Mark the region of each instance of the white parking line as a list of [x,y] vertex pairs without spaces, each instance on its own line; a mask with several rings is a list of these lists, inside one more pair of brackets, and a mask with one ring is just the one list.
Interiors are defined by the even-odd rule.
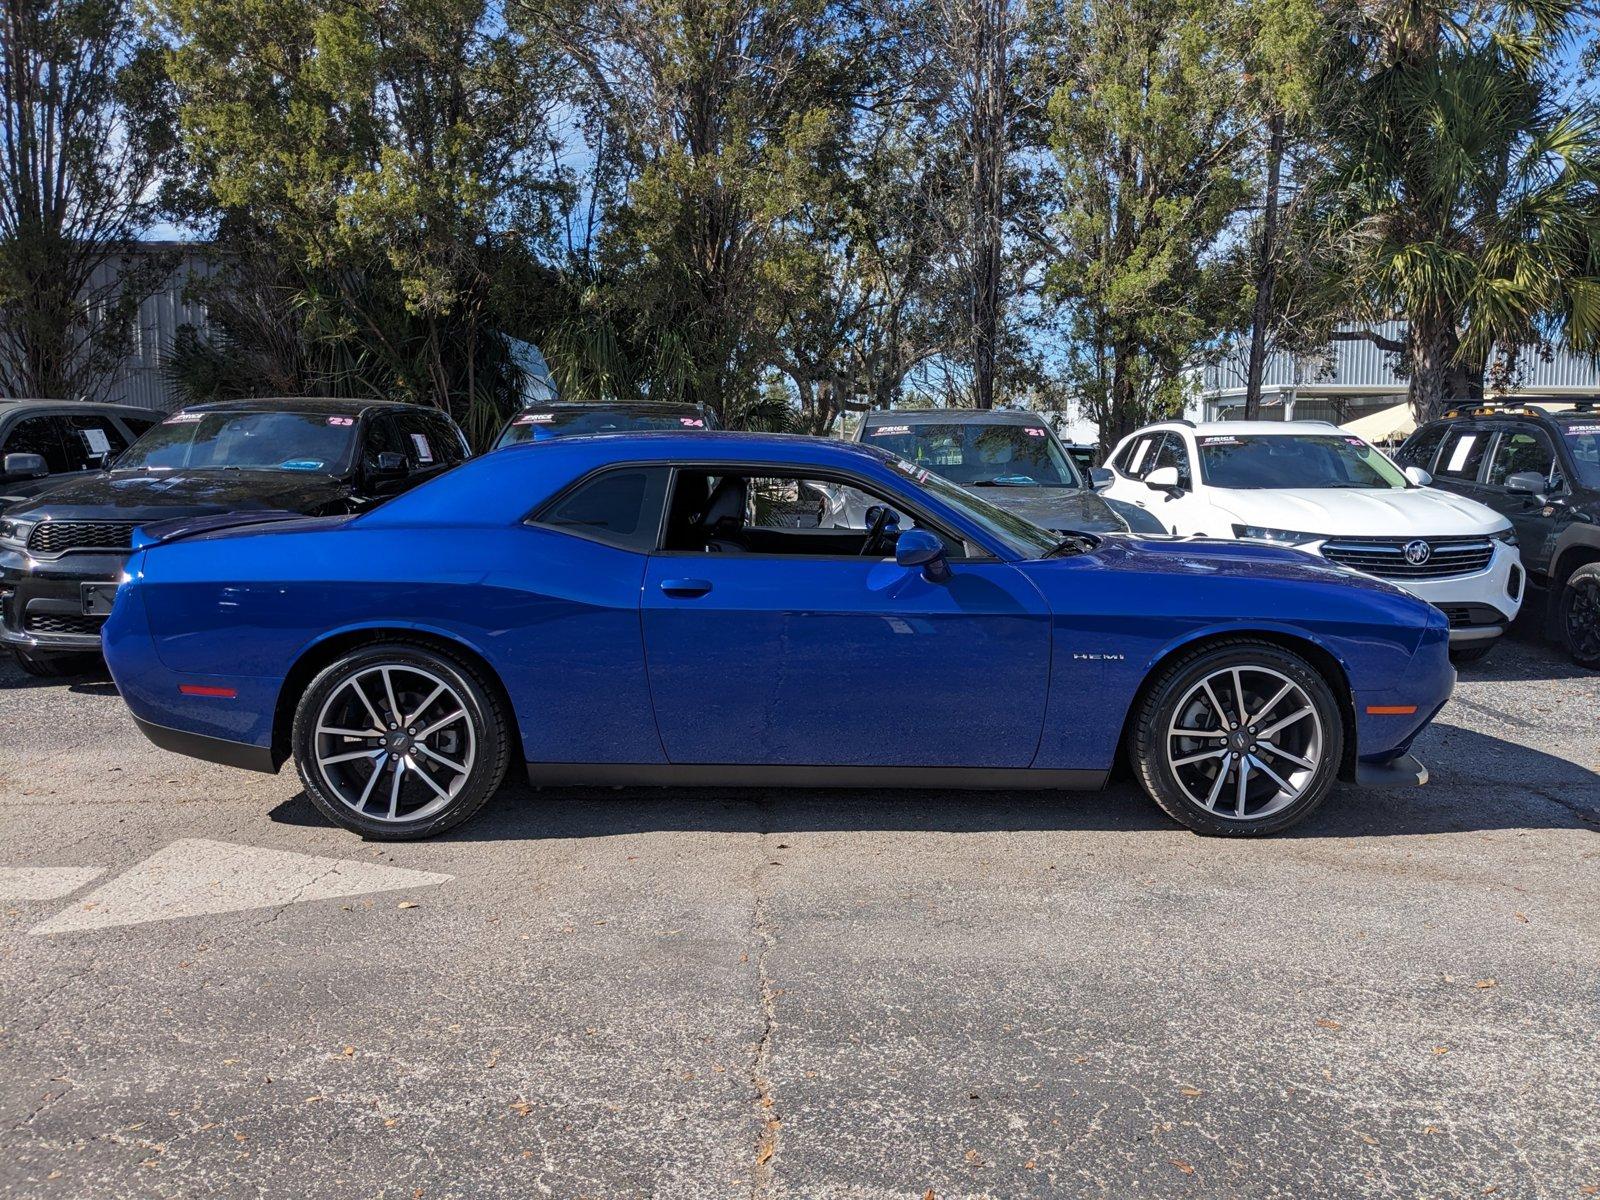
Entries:
[[92,892],[85,899],[28,931],[35,935],[116,927],[168,919],[262,908],[376,892],[426,887],[448,882],[451,876],[367,863],[197,839],[184,839],[173,843]]
[[0,867],[0,900],[47,900],[65,896],[89,883],[104,872],[104,867],[93,866],[89,867]]

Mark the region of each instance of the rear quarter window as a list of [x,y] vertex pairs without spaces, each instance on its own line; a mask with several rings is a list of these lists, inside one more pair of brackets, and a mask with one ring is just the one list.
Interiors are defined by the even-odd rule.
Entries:
[[1489,429],[1468,427],[1453,429],[1445,440],[1433,473],[1442,477],[1468,482],[1476,482],[1489,443],[1493,440],[1493,432]]
[[592,477],[556,499],[535,517],[533,523],[639,553],[648,553],[656,548],[669,472],[665,467],[617,468]]
[[1450,426],[1440,423],[1426,426],[1412,434],[1395,454],[1395,459],[1402,467],[1409,466],[1431,471],[1435,456]]

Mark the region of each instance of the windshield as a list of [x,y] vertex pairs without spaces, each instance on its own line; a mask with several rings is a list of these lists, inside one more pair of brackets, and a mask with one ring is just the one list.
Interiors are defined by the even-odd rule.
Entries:
[[866,442],[965,486],[1033,486],[1083,488],[1081,477],[1054,437],[1042,426],[956,422],[888,424],[866,429]]
[[348,415],[270,411],[230,411],[226,412],[179,412],[149,430],[114,463],[117,470],[211,469],[238,468],[338,473],[347,466],[355,438],[356,418]]
[[951,483],[928,469],[901,458],[891,457],[891,464],[918,484],[926,491],[961,513],[1021,556],[1028,558],[1042,558],[1062,545],[1062,538]]
[[1600,487],[1600,417],[1562,424],[1562,430],[1580,481],[1586,487]]
[[570,435],[657,430],[681,430],[702,431],[709,427],[702,411],[688,408],[618,408],[596,405],[592,410],[574,410],[568,409],[524,412],[513,419],[496,444],[497,448],[529,441]]
[[1290,434],[1248,435],[1218,434],[1197,437],[1202,477],[1212,487],[1242,489],[1398,489],[1408,486],[1404,475],[1380,452],[1355,435],[1329,433],[1325,435]]

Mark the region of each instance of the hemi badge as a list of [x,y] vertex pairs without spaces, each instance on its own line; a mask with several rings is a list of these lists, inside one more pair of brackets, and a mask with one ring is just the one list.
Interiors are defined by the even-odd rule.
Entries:
[[236,688],[190,684],[179,684],[179,691],[185,695],[218,698],[236,698],[237,694]]
[[1405,706],[1382,706],[1368,705],[1365,710],[1368,715],[1413,715],[1417,710],[1417,706],[1413,705]]

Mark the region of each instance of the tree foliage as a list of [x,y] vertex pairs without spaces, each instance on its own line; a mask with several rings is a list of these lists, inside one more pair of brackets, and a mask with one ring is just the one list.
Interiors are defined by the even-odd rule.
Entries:
[[95,399],[108,386],[114,368],[131,347],[130,327],[139,302],[165,274],[160,258],[122,253],[156,218],[155,192],[171,148],[166,88],[157,50],[143,37],[126,5],[114,0],[7,0],[0,22],[0,395]]
[[[155,0],[161,14],[198,209],[219,213],[225,260],[271,259],[266,276],[287,289],[302,341],[314,350],[300,356],[318,390],[363,391],[421,400],[449,410],[481,435],[494,425],[508,392],[510,366],[493,306],[498,278],[550,238],[553,186],[539,168],[554,96],[548,60],[510,31],[484,0],[376,0],[332,7],[317,0]],[[226,287],[236,290],[263,275],[253,260],[242,273],[225,261]],[[332,377],[314,365],[332,361],[342,366]]]
[[1392,343],[1369,331],[1365,335],[1403,356],[1418,419],[1437,415],[1448,399],[1479,395],[1492,353],[1562,342],[1591,353],[1600,348],[1600,116],[1591,104],[1565,95],[1561,77],[1582,7],[1571,0],[1539,0],[1466,10],[1429,3],[1392,3],[1372,7],[1359,31],[1366,54],[1353,102],[1329,128],[1335,163],[1327,200],[1327,219],[1338,252],[1325,306],[1371,323],[1401,317],[1408,325],[1403,343]]
[[1243,72],[1233,6],[1211,0],[1098,0],[1095,4],[1066,8],[1059,14],[1059,44],[1052,56],[1059,79],[1050,103],[1050,143],[1061,169],[1060,248],[1045,286],[1068,309],[1069,369],[1074,391],[1108,443],[1150,418],[1181,406],[1182,370],[1218,331],[1217,313],[1229,311],[1215,248],[1223,230],[1248,197],[1243,165],[1247,130],[1238,106]]

